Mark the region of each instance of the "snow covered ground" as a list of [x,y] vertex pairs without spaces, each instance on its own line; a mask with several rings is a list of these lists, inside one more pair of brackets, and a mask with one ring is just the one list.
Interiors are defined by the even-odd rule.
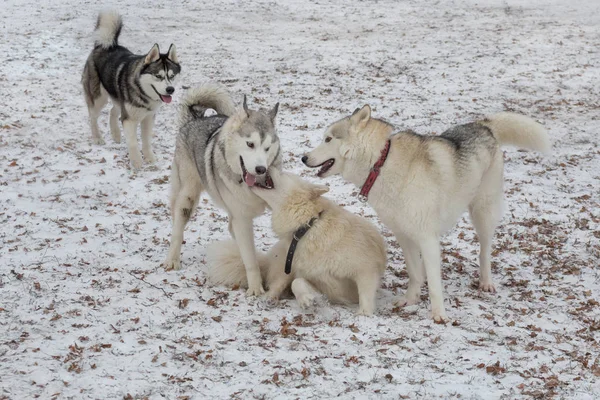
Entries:
[[[549,398],[592,399],[600,397],[600,83],[600,3],[596,1],[489,0],[469,1],[241,1],[211,2],[134,0],[118,7],[125,21],[120,43],[143,54],[157,41],[164,50],[172,42],[177,45],[183,71],[173,104],[164,106],[157,118],[155,147],[159,163],[134,175],[129,168],[126,147],[109,141],[106,109],[101,122],[108,145],[92,145],[79,77],[92,44],[91,35],[100,6],[91,2],[5,0],[1,7],[0,134],[0,399],[43,399],[358,398],[445,398],[482,399]],[[330,305],[313,314],[303,314],[293,299],[269,309],[240,291],[206,285],[205,248],[209,242],[228,237],[225,214],[204,198],[186,233],[181,272],[166,272],[160,267],[169,242],[168,177],[176,130],[176,107],[183,90],[209,78],[225,83],[239,100],[248,93],[251,106],[281,104],[278,118],[286,168],[318,181],[298,160],[319,141],[325,125],[368,102],[376,115],[422,133],[441,132],[449,126],[506,109],[533,116],[548,128],[555,146],[550,158],[510,149],[506,150],[506,212],[495,239],[492,266],[499,293],[492,295],[477,291],[477,242],[466,216],[443,240],[443,270],[447,308],[453,323],[441,327],[430,321],[428,303],[395,310],[393,300],[407,288],[403,257],[388,229],[381,228],[389,243],[389,262],[374,318],[356,317],[353,309]],[[355,200],[356,187],[332,178],[330,197],[379,224],[373,210]],[[257,247],[267,249],[274,241],[267,214],[256,221]]]

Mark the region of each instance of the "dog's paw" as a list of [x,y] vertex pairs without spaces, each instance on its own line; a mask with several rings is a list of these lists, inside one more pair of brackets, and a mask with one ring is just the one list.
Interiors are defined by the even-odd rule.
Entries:
[[393,304],[397,307],[402,307],[414,305],[419,303],[420,299],[419,295],[415,296],[409,296],[405,294],[405,295],[402,296]]
[[310,293],[308,293],[297,299],[299,306],[305,311],[314,309],[326,302],[324,296]]
[[277,306],[279,302],[279,297],[278,297],[267,292],[264,296],[260,298],[260,304],[264,309],[268,309],[273,308]]
[[446,325],[446,324],[449,320],[446,314],[444,313],[433,313],[433,317],[434,323]]
[[144,156],[147,163],[151,164],[155,164],[157,160],[157,159],[154,153],[150,151],[151,152],[148,152],[144,153]]
[[496,289],[494,284],[490,281],[491,282],[480,282],[479,287],[480,290],[485,292],[496,293]]
[[246,293],[247,296],[257,296],[257,297],[261,296],[266,293],[265,292],[261,284],[257,285],[256,285],[249,287]]
[[120,144],[121,142],[121,136],[120,131],[118,134],[112,133],[112,136],[113,140],[116,144]]
[[365,316],[369,317],[373,315],[374,311],[373,309],[364,307],[359,307],[359,308],[356,313],[356,315],[361,316]]
[[133,169],[137,170],[141,169],[143,164],[142,162],[142,158],[138,156],[134,156],[132,157],[131,158],[131,164],[133,168]]
[[180,270],[181,267],[180,262],[179,260],[165,260],[162,264],[162,265],[166,272],[167,271],[176,270]]
[[105,143],[104,139],[100,136],[96,136],[98,137],[92,137],[92,140],[93,144],[100,145],[104,145]]

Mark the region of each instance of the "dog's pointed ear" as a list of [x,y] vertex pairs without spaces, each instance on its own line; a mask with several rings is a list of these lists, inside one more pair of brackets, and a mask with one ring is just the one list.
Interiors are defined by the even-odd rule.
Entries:
[[268,115],[270,119],[273,124],[275,123],[275,119],[278,112],[279,105],[279,101],[268,113]]
[[177,64],[179,64],[179,63],[176,51],[176,46],[173,44],[171,44],[168,51],[167,56],[167,58]]
[[311,194],[310,198],[313,200],[328,192],[329,192],[329,187],[325,185],[323,185],[311,184],[310,193]]
[[350,118],[350,120],[354,125],[365,126],[368,121],[370,120],[371,116],[371,107],[367,104],[362,107],[363,108],[358,109],[354,112]]
[[247,117],[250,117],[250,115],[247,103],[247,97],[248,96],[244,95],[243,102],[243,108],[245,112]]
[[154,45],[148,53],[145,58],[145,64],[149,64],[156,61],[160,58],[160,52],[158,44],[154,44]]

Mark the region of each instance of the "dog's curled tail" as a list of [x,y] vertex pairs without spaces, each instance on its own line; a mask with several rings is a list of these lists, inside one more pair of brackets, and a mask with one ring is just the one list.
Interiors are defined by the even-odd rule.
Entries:
[[116,11],[104,11],[99,14],[95,29],[95,46],[107,49],[118,45],[118,40],[123,24],[121,16]]
[[551,150],[551,143],[546,129],[540,124],[528,117],[518,114],[507,112],[502,112],[486,118],[481,123],[491,129],[494,136],[501,145],[511,145],[531,150],[537,151],[544,154],[549,154]]
[[235,105],[231,96],[226,87],[217,83],[212,82],[205,83],[196,88],[188,90],[184,99],[180,114],[180,124],[182,125],[193,119],[203,118],[206,110],[213,109],[219,114],[229,117],[235,113]]
[[[248,285],[245,267],[240,254],[238,246],[235,241],[231,240],[214,242],[207,247],[207,262],[209,267],[208,278],[210,283],[214,285],[233,286],[239,286],[246,289]],[[257,258],[261,271],[265,271],[268,263],[266,255],[258,253]]]

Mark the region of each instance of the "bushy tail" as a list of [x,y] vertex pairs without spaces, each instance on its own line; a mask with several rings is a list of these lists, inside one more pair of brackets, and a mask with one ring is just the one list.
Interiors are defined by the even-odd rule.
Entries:
[[183,101],[180,113],[180,124],[182,125],[193,119],[199,118],[203,118],[204,114],[207,109],[213,109],[219,114],[227,116],[233,115],[235,111],[235,105],[230,94],[224,86],[214,82],[210,82],[193,89],[188,90]]
[[123,25],[121,16],[116,11],[106,11],[99,14],[95,30],[95,46],[107,49],[118,45],[118,39]]
[[[245,269],[238,246],[235,241],[231,240],[214,242],[207,247],[207,261],[209,268],[208,278],[212,285],[234,286],[237,285],[244,288],[248,287],[247,277]],[[258,263],[261,270],[261,274],[264,279],[268,261],[264,254],[257,254]]]
[[545,154],[549,154],[551,150],[551,145],[548,134],[544,127],[529,117],[513,113],[506,112],[502,112],[486,118],[481,123],[491,129],[494,136],[501,145],[511,145],[540,152]]

